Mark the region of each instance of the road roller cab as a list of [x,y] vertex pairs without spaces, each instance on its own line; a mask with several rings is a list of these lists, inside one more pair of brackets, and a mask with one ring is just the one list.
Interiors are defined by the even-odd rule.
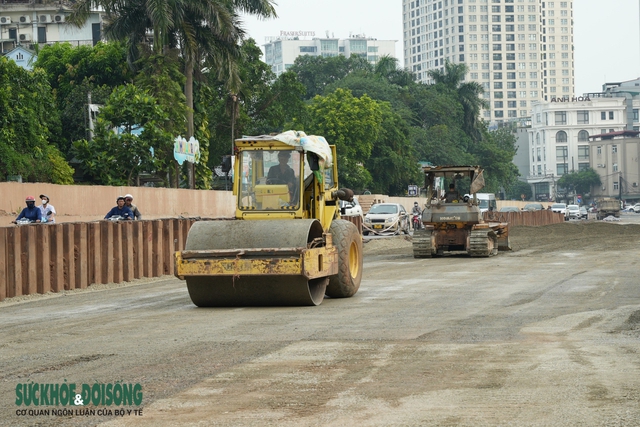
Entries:
[[176,253],[176,276],[186,280],[191,300],[199,306],[298,305],[319,305],[326,294],[332,298],[349,297],[357,292],[362,274],[362,241],[355,224],[341,219],[338,200],[352,200],[353,191],[338,188],[335,146],[330,146],[323,137],[308,136],[301,132],[290,131],[274,136],[243,137],[234,142],[233,191],[236,202],[236,214],[233,220],[198,221],[194,224],[188,234],[185,250]]

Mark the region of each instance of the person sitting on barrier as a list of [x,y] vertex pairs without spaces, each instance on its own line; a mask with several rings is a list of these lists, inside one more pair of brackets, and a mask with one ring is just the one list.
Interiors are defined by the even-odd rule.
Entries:
[[27,196],[25,200],[26,202],[26,208],[24,208],[16,219],[12,223],[16,224],[19,220],[23,219],[27,219],[31,221],[31,222],[35,222],[39,223],[41,218],[40,209],[35,206],[35,198],[32,196]]
[[451,183],[443,199],[444,199],[445,203],[453,203],[459,199],[459,194],[457,190],[455,190],[455,184]]
[[113,217],[119,217],[119,219],[129,220],[133,220],[133,213],[125,204],[125,197],[121,196],[117,196],[117,206],[111,209],[103,219],[109,219]]
[[125,206],[127,206],[132,212],[135,220],[141,220],[142,218],[141,214],[136,205],[132,204],[133,198],[132,194],[127,194],[123,197],[125,197]]
[[41,204],[39,208],[41,212],[41,222],[55,223],[55,219],[56,211],[53,205],[49,204],[50,200],[48,195],[40,194]]

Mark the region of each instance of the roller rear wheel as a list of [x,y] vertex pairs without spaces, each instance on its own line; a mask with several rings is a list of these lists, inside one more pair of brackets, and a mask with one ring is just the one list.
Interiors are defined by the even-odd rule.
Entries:
[[363,261],[362,239],[355,225],[349,221],[343,220],[333,220],[329,231],[332,235],[333,243],[338,249],[338,274],[330,277],[326,292],[327,295],[333,298],[344,298],[353,296],[358,290],[361,282]]

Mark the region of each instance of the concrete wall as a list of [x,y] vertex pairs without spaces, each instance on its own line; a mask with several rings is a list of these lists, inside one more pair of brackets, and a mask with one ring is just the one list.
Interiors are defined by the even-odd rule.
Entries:
[[56,222],[64,222],[101,219],[116,205],[116,198],[121,195],[132,194],[134,198],[133,202],[139,209],[145,219],[165,218],[182,216],[187,217],[205,217],[210,218],[231,217],[235,216],[234,197],[230,191],[196,190],[143,187],[118,187],[104,186],[60,185],[44,183],[28,183],[0,182],[0,214],[11,215],[10,219],[0,221],[0,225],[6,225],[26,206],[25,201],[26,196],[33,195],[39,204],[39,194],[46,194],[57,211]]

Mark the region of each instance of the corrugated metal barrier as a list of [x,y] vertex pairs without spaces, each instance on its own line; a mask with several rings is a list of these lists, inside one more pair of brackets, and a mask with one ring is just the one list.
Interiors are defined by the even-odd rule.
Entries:
[[504,212],[485,212],[483,215],[483,220],[491,222],[505,222],[509,223],[510,227],[517,226],[540,226],[564,222],[565,217],[562,213],[553,212],[549,210],[541,210],[537,211]]
[[106,221],[53,224],[34,224],[0,228],[0,301],[10,297],[85,288],[92,284],[118,283],[144,277],[155,277],[174,274],[174,252],[184,248],[188,231],[196,219],[187,218],[134,221]]

